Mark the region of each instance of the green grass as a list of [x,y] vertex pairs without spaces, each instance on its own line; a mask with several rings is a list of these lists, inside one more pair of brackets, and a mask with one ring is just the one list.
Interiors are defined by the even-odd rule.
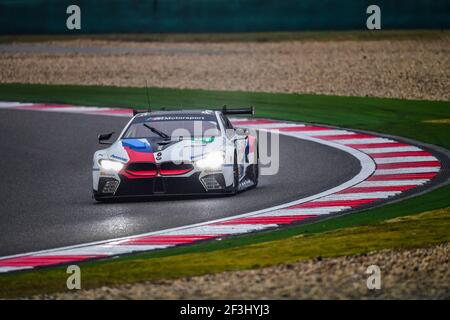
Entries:
[[177,33],[151,34],[147,33],[139,34],[109,34],[87,35],[4,35],[0,36],[0,43],[23,42],[62,41],[81,39],[106,40],[112,41],[165,42],[266,42],[295,41],[355,41],[378,40],[391,40],[395,41],[402,40],[418,39],[425,40],[434,40],[446,38],[450,35],[449,30],[391,30],[371,31],[366,30],[362,31],[309,31],[287,32],[224,33],[197,33],[183,34]]
[[[396,203],[387,205],[380,207],[346,215],[340,217],[323,220],[316,223],[286,227],[277,231],[264,231],[252,234],[236,236],[224,239],[220,241],[210,241],[187,246],[181,246],[154,252],[145,253],[139,254],[143,258],[150,258],[170,256],[189,253],[200,252],[207,252],[237,247],[252,244],[283,239],[302,234],[312,234],[332,231],[348,227],[353,227],[383,222],[384,220],[418,214],[425,211],[443,208],[450,206],[450,185],[417,197],[412,198]],[[120,259],[129,259],[129,257],[124,257]]]
[[[423,121],[450,118],[450,101],[429,101],[352,97],[317,95],[262,93],[258,92],[242,92],[168,89],[158,88],[148,88],[152,107],[181,108],[192,108],[219,107],[225,104],[229,106],[244,106],[253,105],[256,109],[256,116],[311,122],[362,129],[403,136],[438,145],[450,149],[450,128],[448,124],[425,122]],[[145,88],[138,88],[86,86],[65,86],[43,85],[13,84],[0,84],[0,100],[68,103],[90,105],[126,107],[147,107]]]
[[[82,287],[86,289],[107,285],[116,285],[145,280],[155,280],[207,274],[220,272],[263,267],[284,263],[290,263],[299,260],[321,257],[325,258],[366,253],[388,248],[393,249],[406,249],[433,245],[448,242],[450,238],[450,207],[413,216],[398,218],[375,224],[309,235],[299,235],[280,240],[242,246],[218,251],[189,253],[182,255],[154,258],[136,257],[126,260],[111,261],[89,265],[81,265]],[[65,287],[67,276],[63,267],[31,273],[11,274],[0,277],[0,298],[7,298],[45,293],[67,291]]]
[[[231,106],[255,106],[259,117],[264,117],[320,123],[375,131],[407,137],[450,148],[450,127],[446,121],[438,122],[424,122],[431,120],[450,119],[450,102],[328,96],[318,95],[280,94],[249,92],[235,92],[149,88],[152,108],[190,108],[219,107],[224,104]],[[209,241],[190,246],[182,246],[157,252],[144,253],[112,260],[90,262],[82,264],[88,275],[85,285],[94,287],[103,284],[111,284],[184,275],[190,275],[227,270],[232,267],[243,268],[254,267],[265,263],[263,257],[255,256],[254,260],[243,259],[243,265],[235,261],[221,265],[219,257],[228,257],[229,252],[243,248],[258,248],[259,244],[288,240],[299,235],[305,235],[305,240],[329,232],[344,232],[349,227],[358,227],[381,223],[385,220],[450,206],[450,185],[426,194],[397,203],[311,224],[294,226],[272,232],[264,232],[227,238],[221,241]],[[22,84],[0,84],[0,100],[43,102],[122,107],[146,107],[146,99],[145,88],[28,85]],[[62,267],[45,270],[0,276],[0,296],[21,295],[27,293],[64,290],[65,274]],[[188,262],[182,265],[181,261],[195,257],[195,261],[202,261],[204,253],[215,257],[214,268],[208,263],[196,265]],[[313,254],[326,256],[326,251],[320,246]],[[179,269],[169,263],[170,259],[180,262]],[[386,246],[390,239],[381,239]],[[411,244],[420,245],[411,240]],[[353,252],[361,252],[360,248]]]

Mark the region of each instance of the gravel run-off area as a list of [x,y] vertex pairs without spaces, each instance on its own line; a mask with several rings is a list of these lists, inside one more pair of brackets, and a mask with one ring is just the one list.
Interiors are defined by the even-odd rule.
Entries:
[[[362,255],[325,259],[317,259],[251,270],[228,272],[201,276],[124,285],[115,287],[103,287],[95,289],[74,291],[50,295],[41,295],[32,298],[43,299],[450,299],[450,270],[449,266],[450,248],[448,243],[427,248],[404,250],[388,250]],[[381,271],[381,289],[367,290],[367,279],[370,275],[365,273],[369,265],[377,265]]]
[[0,83],[28,83],[102,85],[144,87],[146,79],[150,87],[161,87],[251,91],[332,94],[339,95],[389,97],[450,101],[450,36],[444,36],[439,39],[400,40],[316,41],[255,42],[195,43],[138,42],[128,41],[119,42],[83,39],[67,41],[32,43],[13,43],[0,45]]

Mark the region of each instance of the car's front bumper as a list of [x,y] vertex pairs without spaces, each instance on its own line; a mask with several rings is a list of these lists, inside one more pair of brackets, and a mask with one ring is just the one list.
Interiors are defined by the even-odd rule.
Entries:
[[214,194],[230,192],[230,188],[226,186],[224,175],[220,173],[201,174],[199,171],[189,176],[166,176],[134,179],[130,179],[121,175],[119,180],[112,177],[100,177],[98,185],[98,190],[94,190],[94,196],[97,198],[114,198],[121,197],[175,195],[206,194]]

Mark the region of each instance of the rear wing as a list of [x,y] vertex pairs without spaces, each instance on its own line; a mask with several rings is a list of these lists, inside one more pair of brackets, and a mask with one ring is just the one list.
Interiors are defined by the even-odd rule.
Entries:
[[254,115],[254,107],[241,108],[237,108],[229,109],[225,106],[224,105],[220,111],[225,115]]
[[137,115],[137,114],[150,112],[153,110],[147,109],[148,110],[137,109],[133,109],[133,116]]
[[[216,109],[216,111],[220,111],[225,115],[251,115],[253,116],[255,111],[253,107],[232,108],[230,109],[226,107],[228,106],[224,106],[220,109]],[[133,116],[134,116],[140,113],[145,113],[155,111],[150,109],[145,110],[139,109],[133,109]],[[160,110],[164,110],[166,109],[162,109]]]

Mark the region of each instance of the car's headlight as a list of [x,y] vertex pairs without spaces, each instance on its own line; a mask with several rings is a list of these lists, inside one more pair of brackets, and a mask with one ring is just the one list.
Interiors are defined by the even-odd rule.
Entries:
[[206,155],[201,159],[196,161],[196,166],[200,168],[201,169],[207,169],[212,170],[221,168],[224,163],[224,153],[220,151],[215,151]]
[[117,172],[121,170],[124,166],[124,164],[120,162],[104,159],[99,161],[100,166],[104,169],[109,171],[113,171]]

